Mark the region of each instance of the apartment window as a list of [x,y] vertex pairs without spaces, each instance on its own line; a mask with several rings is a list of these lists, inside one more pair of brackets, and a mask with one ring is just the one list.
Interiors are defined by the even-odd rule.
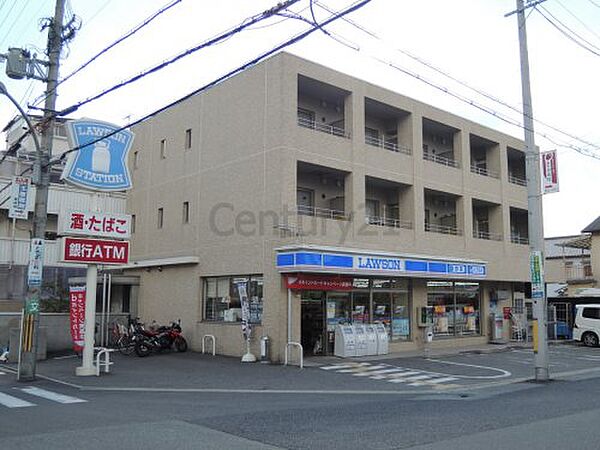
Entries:
[[166,139],[162,139],[160,142],[160,157],[161,159],[165,159],[166,157]]
[[185,149],[191,149],[192,145],[192,129],[187,129],[185,133]]
[[215,277],[205,278],[204,283],[204,306],[205,310],[204,319],[208,321],[229,322],[240,322],[242,319],[242,304],[244,292],[248,303],[249,323],[256,324],[260,324],[262,320],[263,304],[263,279],[262,275],[249,275],[245,276],[225,277]]
[[159,229],[163,227],[163,225],[164,211],[162,207],[160,208],[158,208],[157,225],[157,226]]
[[183,223],[185,224],[189,223],[189,202],[187,201],[185,202],[183,202]]
[[130,230],[132,234],[135,233],[136,225],[136,216],[137,215],[133,214],[131,216],[131,230]]
[[133,154],[133,168],[136,169],[138,168],[138,151],[135,151]]

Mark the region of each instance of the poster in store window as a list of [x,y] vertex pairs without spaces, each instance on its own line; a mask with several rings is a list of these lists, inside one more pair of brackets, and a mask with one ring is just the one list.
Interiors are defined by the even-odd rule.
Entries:
[[396,318],[398,319],[393,319],[392,324],[392,336],[409,336],[409,320],[405,318]]

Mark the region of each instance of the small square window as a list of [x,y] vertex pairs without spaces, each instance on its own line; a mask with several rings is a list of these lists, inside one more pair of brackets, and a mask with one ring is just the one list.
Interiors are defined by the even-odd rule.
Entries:
[[166,139],[162,139],[160,142],[160,157],[161,159],[165,159],[166,157]]
[[187,201],[185,202],[183,202],[183,223],[185,224],[189,223],[189,212],[190,214],[189,207],[189,202]]
[[158,209],[157,226],[160,230],[163,226],[163,221],[164,211],[162,207]]
[[136,223],[136,216],[137,215],[133,214],[131,216],[131,234],[135,233]]
[[133,154],[133,168],[136,169],[138,168],[138,155],[139,157],[138,151],[135,151]]
[[187,129],[185,133],[185,149],[191,149],[192,145],[192,131],[191,129]]

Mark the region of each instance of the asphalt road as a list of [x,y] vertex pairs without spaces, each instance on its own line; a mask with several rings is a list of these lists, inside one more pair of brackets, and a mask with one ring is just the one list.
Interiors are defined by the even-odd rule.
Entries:
[[[448,375],[493,376],[502,370],[511,374],[498,379],[459,379],[455,388],[439,389],[439,384],[410,386],[349,372],[337,373],[317,367],[301,371],[296,368],[245,366],[226,360],[207,360],[191,355],[186,358],[161,355],[139,366],[137,387],[124,377],[85,378],[87,385],[76,387],[41,379],[32,383],[19,383],[6,367],[0,369],[0,447],[8,449],[127,449],[171,447],[181,449],[256,449],[271,448],[316,449],[412,448],[421,449],[533,449],[598,448],[600,409],[600,350],[573,346],[552,347],[553,372],[565,375],[544,385],[523,380],[532,373],[530,352],[526,350],[489,354],[470,354],[444,358],[444,363],[418,358],[369,361],[370,366],[386,364],[421,373],[438,372]],[[240,378],[249,378],[231,391],[214,388]],[[182,371],[182,389],[172,372],[159,370],[168,366]],[[60,367],[69,367],[69,360],[52,361],[54,376]],[[193,376],[184,371],[200,363],[205,372]],[[276,378],[280,389],[270,389],[270,382]],[[164,376],[171,376],[171,388],[166,387]],[[250,389],[236,389],[245,385]]]

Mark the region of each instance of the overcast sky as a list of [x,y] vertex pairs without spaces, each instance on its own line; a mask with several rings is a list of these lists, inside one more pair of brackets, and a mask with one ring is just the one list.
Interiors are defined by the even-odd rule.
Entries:
[[[503,15],[515,9],[515,0],[375,0],[346,17],[376,35],[377,39],[341,19],[325,28],[332,34],[316,33],[286,50],[296,54],[523,139],[522,129],[468,104],[469,100],[511,122],[521,122],[520,114],[449,79],[444,73],[515,108],[521,108],[520,72],[516,15],[507,18]],[[538,135],[535,142],[544,150],[558,149],[560,192],[544,196],[544,224],[546,237],[576,234],[600,214],[600,160],[584,156],[568,146],[574,146],[600,156],[600,141],[598,106],[600,102],[600,0],[546,0],[539,11],[531,10],[527,20],[534,117],[560,131],[556,131],[536,122],[536,130],[549,136],[554,143]],[[65,108],[204,41],[275,5],[277,0],[224,0],[216,1],[182,0],[133,36],[111,50],[59,87],[58,109]],[[122,124],[132,121],[197,88],[280,43],[310,26],[302,21],[275,17],[237,35],[219,45],[199,51],[133,84],[86,105],[70,117],[91,117]],[[68,0],[67,12],[81,17],[82,28],[63,53],[60,75],[65,76],[167,4],[171,0]],[[47,32],[39,32],[39,18],[53,14],[54,0],[0,0],[0,53],[11,47],[24,47],[43,56]],[[39,81],[8,79],[2,67],[0,79],[24,107],[43,93],[44,84]],[[355,0],[318,0],[313,7],[318,21],[330,17],[323,7],[338,11],[352,4]],[[7,100],[0,98],[0,127],[4,126],[17,112]],[[399,67],[421,77],[467,101],[461,101],[401,71]],[[302,0],[290,9],[310,19],[308,0]],[[417,62],[409,54],[440,69],[441,73]],[[542,14],[559,27],[568,27],[563,35]],[[395,64],[394,68],[377,60]]]

